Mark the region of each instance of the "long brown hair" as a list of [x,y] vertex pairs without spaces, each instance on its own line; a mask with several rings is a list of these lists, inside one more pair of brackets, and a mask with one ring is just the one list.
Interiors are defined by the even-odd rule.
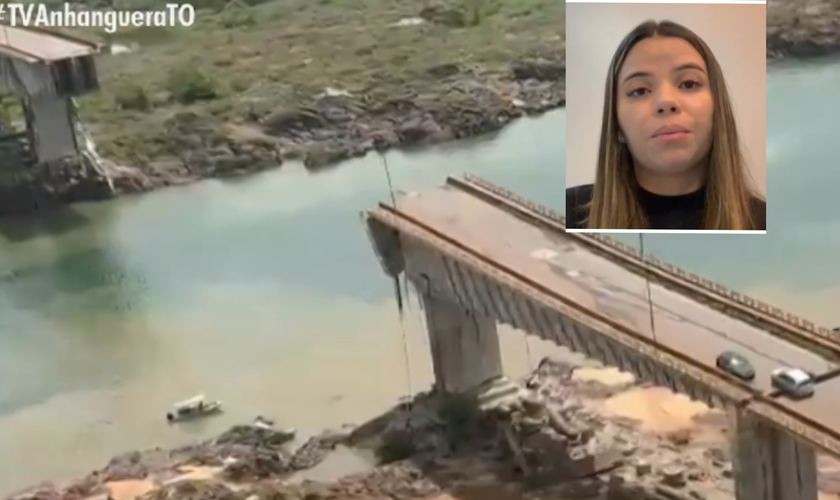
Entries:
[[647,229],[647,220],[638,199],[638,185],[633,168],[633,162],[627,145],[619,141],[619,128],[616,107],[616,99],[618,75],[630,50],[642,40],[656,36],[681,38],[691,44],[706,62],[713,100],[712,143],[708,158],[708,170],[706,178],[706,200],[702,221],[703,229],[726,230],[746,230],[755,229],[750,210],[751,198],[759,198],[749,187],[746,165],[742,152],[730,99],[721,68],[711,50],[702,39],[690,30],[674,22],[649,20],[639,25],[624,38],[614,55],[607,76],[597,169],[592,198],[588,208],[587,227],[591,229]]

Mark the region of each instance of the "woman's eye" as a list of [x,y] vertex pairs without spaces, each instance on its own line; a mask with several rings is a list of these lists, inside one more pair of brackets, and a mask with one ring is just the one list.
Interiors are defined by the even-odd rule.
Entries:
[[630,91],[627,95],[630,97],[639,97],[646,94],[649,90],[645,88],[638,88]]
[[701,86],[700,82],[694,81],[685,81],[687,82],[683,82],[682,86],[688,90],[692,90],[700,87]]

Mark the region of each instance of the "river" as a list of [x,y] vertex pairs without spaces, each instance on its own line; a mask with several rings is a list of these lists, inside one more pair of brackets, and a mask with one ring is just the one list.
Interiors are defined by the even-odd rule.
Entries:
[[[400,322],[394,303],[391,283],[384,278],[362,229],[359,211],[389,197],[385,176],[378,157],[371,155],[313,176],[296,164],[236,181],[213,181],[105,203],[84,205],[40,221],[0,223],[0,474],[0,495],[45,479],[63,479],[87,472],[116,454],[133,449],[174,445],[209,436],[232,424],[262,414],[306,431],[363,420],[392,405],[400,396],[428,387],[432,375],[416,303]],[[799,66],[775,71],[768,78],[768,235],[651,235],[646,242],[647,249],[698,273],[830,325],[840,323],[831,306],[838,298],[840,223],[832,193],[840,178],[832,167],[833,117],[840,116],[840,99],[835,98],[840,66]],[[449,174],[473,172],[553,207],[563,209],[565,116],[562,110],[537,119],[522,121],[493,138],[410,153],[393,152],[388,158],[396,188],[408,191],[435,186]],[[226,403],[225,415],[185,427],[168,427],[163,416],[171,402],[203,392]],[[523,373],[553,348],[506,330],[503,336],[505,363],[513,376]],[[406,372],[402,327],[406,332],[410,377]]]

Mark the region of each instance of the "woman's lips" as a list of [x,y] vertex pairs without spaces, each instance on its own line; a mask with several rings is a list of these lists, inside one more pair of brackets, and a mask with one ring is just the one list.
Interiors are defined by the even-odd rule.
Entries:
[[655,136],[654,139],[658,141],[664,142],[668,142],[680,140],[685,138],[690,134],[687,132],[679,131],[675,132],[663,133]]

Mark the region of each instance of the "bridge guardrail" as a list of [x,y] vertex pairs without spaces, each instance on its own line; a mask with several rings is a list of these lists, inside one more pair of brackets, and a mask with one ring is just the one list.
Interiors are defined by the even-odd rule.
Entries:
[[[686,366],[694,372],[688,374],[700,382],[712,386],[733,401],[747,401],[746,407],[753,407],[758,414],[806,440],[836,457],[840,457],[840,433],[786,407],[752,387],[732,377],[713,369],[682,353],[639,334],[619,323],[594,311],[590,311],[537,282],[484,256],[481,252],[473,249],[393,207],[381,203],[378,210],[367,212],[368,216],[396,230],[401,234],[407,234],[460,261],[477,271],[531,296],[535,290],[547,298],[549,307],[560,309],[574,319],[586,323],[598,322],[593,327],[613,337],[617,341],[627,345],[626,338],[666,355],[678,362],[676,368],[684,372]],[[619,338],[614,334],[604,332],[604,326],[626,339]],[[667,365],[667,360],[660,358],[660,362]],[[733,396],[737,391],[743,397]],[[523,289],[523,283],[531,289]],[[561,304],[559,307],[551,301]]]
[[[725,298],[733,302],[762,313],[779,321],[830,341],[840,347],[840,333],[761,301],[735,291],[708,279],[653,256],[645,256],[644,263],[672,277],[681,279],[697,287]],[[529,200],[507,189],[493,184],[476,176],[466,175],[465,180],[508,200],[526,207],[530,210],[565,227],[566,223],[565,217],[558,212]],[[567,233],[575,238],[595,240],[611,248],[625,257],[636,260],[641,266],[642,256],[638,250],[601,233]],[[456,178],[450,178],[447,182],[457,185],[462,181]]]

